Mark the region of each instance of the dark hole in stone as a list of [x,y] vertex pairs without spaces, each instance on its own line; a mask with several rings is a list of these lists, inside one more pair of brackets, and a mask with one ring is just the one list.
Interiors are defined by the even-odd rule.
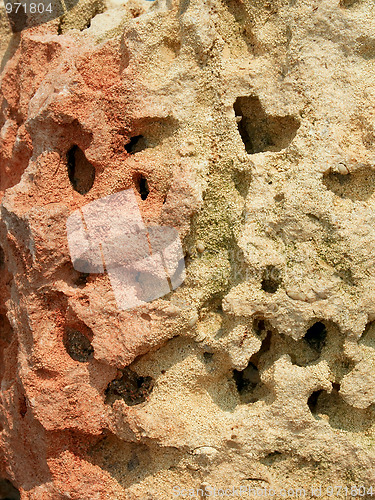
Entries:
[[327,334],[327,330],[325,325],[321,322],[317,322],[309,328],[304,337],[304,339],[309,345],[311,347],[318,352],[321,352],[322,348],[324,347]]
[[146,200],[149,194],[149,188],[147,178],[142,174],[139,175],[135,175],[134,178],[135,185],[137,190],[141,196],[141,200]]
[[270,350],[271,344],[272,332],[268,330],[266,335],[262,342],[260,349],[251,357],[247,366],[243,371],[233,370],[233,377],[239,394],[241,398],[242,402],[251,403],[258,401],[258,394],[255,393],[263,386],[261,381],[258,368],[260,359],[263,355]]
[[348,8],[356,4],[358,0],[340,0],[340,6],[344,8]]
[[5,257],[4,252],[2,247],[0,245],[0,268],[3,268],[5,263]]
[[147,148],[148,147],[148,143],[146,138],[142,135],[138,135],[131,138],[128,144],[125,145],[125,149],[129,154],[133,154],[141,151]]
[[275,267],[271,265],[265,267],[263,274],[263,278],[261,283],[261,287],[265,292],[270,293],[275,293],[279,287],[281,283],[280,270]]
[[189,263],[190,265],[191,260],[191,256],[187,253],[184,254],[184,259],[185,267],[188,267]]
[[152,319],[150,315],[146,313],[142,313],[141,316],[141,318],[147,321],[151,321],[151,319]]
[[13,329],[6,315],[7,314],[0,314],[0,343],[4,341],[7,345],[11,342],[13,335]]
[[19,491],[15,488],[9,480],[5,479],[0,479],[0,500],[20,500],[20,495]]
[[271,347],[272,336],[272,332],[271,330],[267,330],[266,329],[267,333],[265,337],[262,342],[261,346],[258,352],[257,352],[250,358],[250,362],[251,362],[256,366],[258,366],[259,360],[261,356],[269,351]]
[[246,368],[243,371],[233,370],[233,374],[234,380],[236,384],[238,392],[241,394],[250,390],[250,391],[254,389],[260,381],[258,369],[254,364],[250,362]]
[[312,413],[316,413],[316,410],[319,396],[323,393],[323,390],[319,390],[314,392],[313,392],[308,399],[308,403],[309,408]]
[[257,335],[261,335],[264,330],[266,329],[265,320],[261,318],[254,318],[253,323],[253,328],[255,332]]
[[75,191],[83,195],[90,191],[94,183],[95,177],[95,169],[91,163],[87,159],[83,151],[76,145],[67,152],[67,166],[69,179]]
[[90,360],[93,356],[94,350],[89,339],[83,334],[79,331],[75,330],[67,330],[65,334],[64,343],[66,350],[70,357],[76,361],[82,362],[86,362]]
[[118,399],[123,399],[127,405],[131,406],[139,404],[146,401],[153,388],[154,381],[153,381],[152,377],[146,376],[147,377],[140,376],[129,368],[125,368],[123,371],[123,376],[119,379],[112,380],[105,391],[106,395],[106,403],[111,404]]
[[238,129],[247,153],[252,154],[267,151],[272,151],[276,152],[286,148],[291,143],[295,136],[300,125],[300,122],[292,116],[276,116],[268,115],[264,110],[258,97],[254,96],[238,97],[234,104],[234,109],[236,116],[241,118],[238,124]]
[[81,288],[85,287],[87,284],[87,280],[90,275],[87,273],[79,273],[79,275],[77,279],[75,281],[75,285]]
[[277,202],[281,202],[283,201],[285,197],[283,193],[278,193],[280,194],[276,194],[274,198],[275,201]]
[[147,180],[143,177],[140,180],[139,191],[141,195],[141,199],[144,200],[146,200],[148,196],[149,192]]
[[282,455],[282,453],[278,451],[274,451],[274,452],[269,453],[266,458],[271,458],[271,459],[275,457],[278,457]]
[[204,361],[207,362],[211,362],[213,358],[213,353],[208,352],[204,352],[203,355]]
[[26,414],[27,410],[27,404],[25,396],[23,396],[20,398],[19,405],[19,411],[22,418],[24,418]]
[[337,391],[338,393],[340,390],[340,384],[338,383],[332,383],[333,390]]

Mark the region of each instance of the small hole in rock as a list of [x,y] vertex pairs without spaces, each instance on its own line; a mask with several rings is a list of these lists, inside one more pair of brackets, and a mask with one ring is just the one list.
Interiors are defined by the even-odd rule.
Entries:
[[324,347],[327,334],[327,330],[325,325],[321,322],[317,322],[310,327],[304,337],[304,339],[309,345],[311,347],[318,352],[321,352],[323,347]]
[[26,414],[27,410],[27,405],[26,398],[27,397],[23,396],[20,398],[19,405],[19,411],[22,418],[24,418]]
[[281,283],[280,270],[271,265],[266,267],[264,271],[262,280],[261,285],[262,290],[268,293],[275,293],[279,287]]
[[207,363],[212,361],[213,357],[213,353],[208,352],[204,352],[203,355],[204,361]]
[[260,381],[258,369],[254,364],[250,362],[246,368],[243,371],[233,370],[233,376],[239,393],[241,394],[245,392],[253,390]]
[[266,329],[265,320],[262,318],[254,318],[253,321],[253,329],[257,335],[261,335],[264,330]]
[[0,245],[0,268],[3,268],[5,263],[5,255],[2,247]]
[[0,342],[4,342],[8,344],[12,341],[13,333],[13,329],[10,323],[6,314],[0,314]]
[[141,318],[147,321],[151,321],[151,319],[152,319],[150,315],[146,313],[142,313],[141,316]]
[[82,288],[86,286],[87,284],[87,280],[90,275],[87,273],[79,273],[79,274],[78,278],[74,282],[76,286]]
[[274,451],[274,452],[269,453],[265,458],[273,459],[277,457],[279,457],[283,454],[282,453],[278,451]]
[[147,377],[140,376],[129,368],[125,368],[123,371],[123,376],[119,379],[112,380],[106,390],[106,403],[111,404],[118,399],[123,399],[127,405],[132,406],[145,402],[152,391],[154,382],[152,377],[146,376]]
[[131,138],[128,144],[125,145],[125,149],[129,154],[133,154],[141,151],[147,148],[148,147],[148,143],[146,138],[142,135],[138,135]]
[[235,115],[242,118],[238,123],[238,129],[247,153],[252,154],[268,151],[278,152],[288,147],[294,138],[301,123],[292,116],[273,116],[266,113],[258,97],[254,96],[247,97],[238,97],[234,104]]
[[5,479],[0,479],[0,500],[20,500],[20,495],[19,491],[15,488],[9,480]]
[[316,413],[316,410],[319,396],[323,393],[323,390],[319,390],[314,392],[309,396],[308,401],[308,403],[307,403],[310,410],[313,414]]
[[337,391],[338,393],[340,390],[340,384],[338,383],[332,383],[332,386],[333,390]]
[[344,8],[348,8],[356,4],[358,0],[340,0],[340,6]]
[[75,330],[67,330],[65,334],[64,343],[67,352],[72,359],[76,361],[82,362],[86,362],[90,360],[93,356],[94,350],[89,339],[83,334],[79,331]]
[[67,166],[69,179],[74,190],[83,195],[89,192],[94,183],[95,177],[95,169],[91,163],[87,159],[83,151],[76,145],[67,152]]
[[262,390],[264,387],[261,381],[258,367],[261,357],[270,350],[272,333],[269,331],[263,340],[259,351],[252,355],[246,368],[243,371],[233,370],[233,377],[242,403],[253,403],[259,400]]
[[141,200],[146,200],[149,194],[149,188],[147,179],[141,174],[142,175],[138,175],[134,176],[134,182],[137,190],[141,196]]
[[266,330],[266,334],[263,340],[260,348],[258,352],[254,353],[250,360],[255,366],[258,366],[260,358],[271,349],[272,337],[272,331],[270,330]]

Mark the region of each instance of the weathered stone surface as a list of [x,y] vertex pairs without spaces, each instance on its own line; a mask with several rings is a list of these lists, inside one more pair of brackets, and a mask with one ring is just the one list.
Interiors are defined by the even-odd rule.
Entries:
[[[87,499],[171,499],[179,489],[270,487],[283,499],[282,488],[304,488],[309,499],[312,487],[321,486],[325,498],[328,486],[372,486],[375,480],[375,350],[375,170],[374,121],[375,77],[375,7],[371,0],[274,0],[172,0],[108,2],[82,0],[64,17],[11,35],[1,7],[0,188],[1,195],[0,310],[0,393],[1,494],[30,500]],[[73,269],[65,226],[68,216],[92,201],[133,188],[145,225],[176,227],[184,247],[187,277],[183,285],[169,294],[131,311],[118,309],[108,273],[83,274]]]

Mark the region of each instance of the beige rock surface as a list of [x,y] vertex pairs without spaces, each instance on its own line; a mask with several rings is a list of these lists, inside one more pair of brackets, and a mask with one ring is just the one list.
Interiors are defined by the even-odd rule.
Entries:
[[[329,498],[329,487],[341,487],[334,495],[371,498],[375,493],[375,229],[375,4],[370,0],[172,0],[81,1],[64,17],[11,36],[2,14],[0,26],[2,59],[0,120],[1,246],[0,329],[1,366],[0,437],[2,487],[9,497],[29,500],[90,499],[168,500],[182,495],[197,498],[221,488],[244,492],[243,497],[255,497],[248,488],[275,490],[274,498],[301,496],[314,498],[311,488],[322,487],[320,498]],[[72,267],[65,225],[69,214],[92,201],[133,187],[145,224],[176,227],[183,243],[187,277],[182,287],[133,311],[118,309],[108,274],[81,274]]]

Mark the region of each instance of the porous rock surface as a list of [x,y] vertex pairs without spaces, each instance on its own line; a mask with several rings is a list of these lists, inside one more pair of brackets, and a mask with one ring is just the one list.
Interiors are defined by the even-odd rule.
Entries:
[[[12,35],[1,11],[2,56],[0,134],[1,210],[0,363],[1,485],[3,497],[39,500],[86,499],[170,500],[179,490],[241,487],[274,488],[277,498],[283,498],[281,488],[305,488],[307,498],[312,498],[310,487],[321,485],[323,499],[328,486],[375,485],[375,196],[375,109],[375,5],[372,0],[131,0],[115,3],[82,0],[66,16]],[[101,197],[133,187],[145,224],[176,227],[183,243],[187,276],[183,285],[169,294],[131,311],[118,310],[107,274],[81,274],[73,268],[67,243],[66,220],[73,211]]]

